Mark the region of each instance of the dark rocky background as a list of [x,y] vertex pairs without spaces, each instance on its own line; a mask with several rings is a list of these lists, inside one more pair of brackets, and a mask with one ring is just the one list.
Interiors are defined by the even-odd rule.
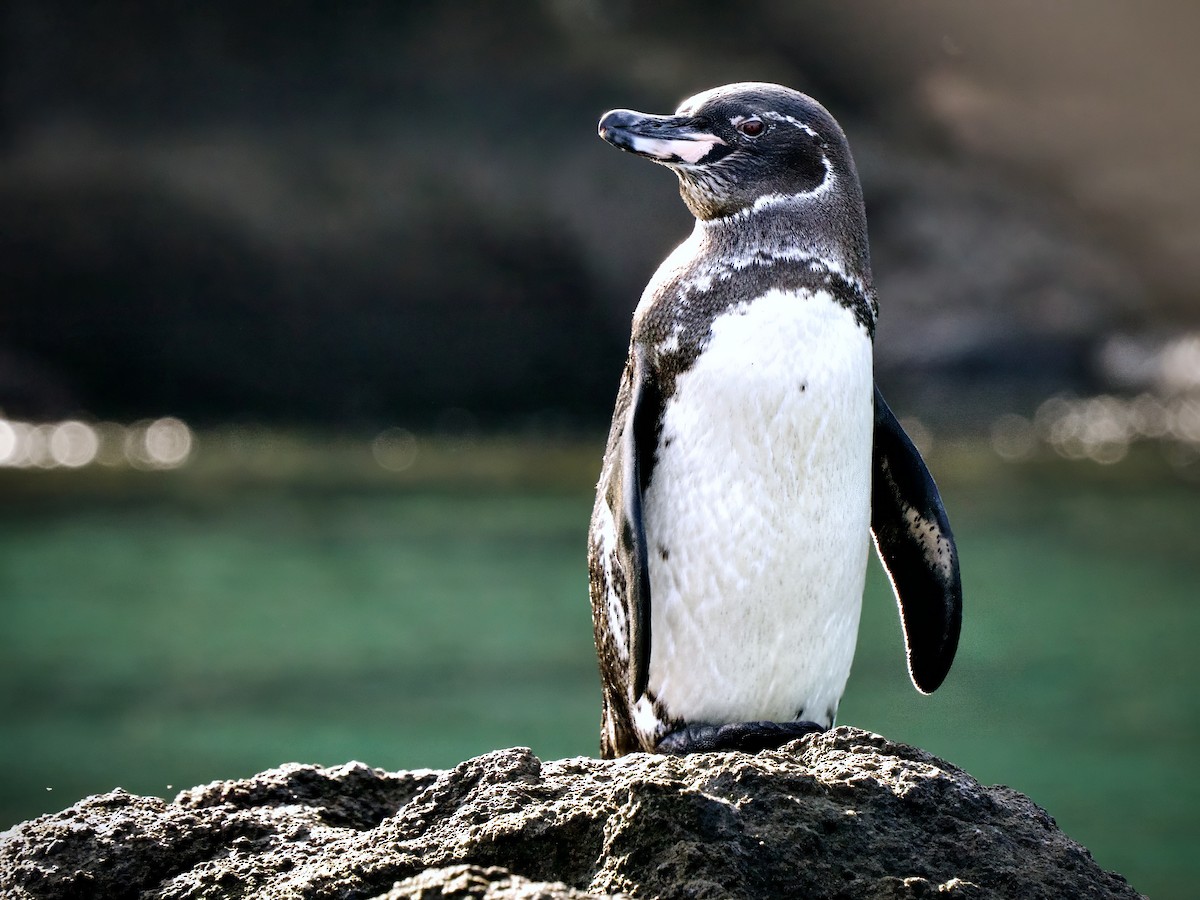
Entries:
[[1103,361],[1115,334],[1150,341],[1200,325],[1195,286],[1200,276],[1200,122],[1194,102],[1200,6],[1168,0],[1147,9],[1115,0],[1010,3],[668,2],[647,7],[624,0],[546,0],[537,4],[212,2],[196,6],[8,0],[0,24],[0,411],[22,417],[180,415],[201,423],[250,420],[364,427],[399,421],[425,427],[462,408],[484,424],[513,427],[529,420],[592,427],[606,422],[637,296],[654,266],[690,227],[670,173],[615,152],[593,136],[597,115],[613,105],[667,111],[691,92],[736,79],[777,80],[817,95],[847,127],[864,179],[883,314],[878,346],[880,380],[898,404],[944,424],[982,420],[1003,409],[1024,409],[1054,390],[1102,390],[1113,380]]

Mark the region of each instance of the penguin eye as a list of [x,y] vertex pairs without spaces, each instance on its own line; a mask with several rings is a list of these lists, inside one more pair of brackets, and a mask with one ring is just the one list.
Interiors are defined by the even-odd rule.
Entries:
[[765,131],[766,127],[765,123],[759,117],[751,117],[739,122],[736,126],[736,130],[745,136],[753,138],[759,136]]

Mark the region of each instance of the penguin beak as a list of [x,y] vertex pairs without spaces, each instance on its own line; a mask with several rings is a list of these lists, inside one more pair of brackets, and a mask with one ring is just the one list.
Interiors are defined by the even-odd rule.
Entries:
[[620,149],[666,164],[694,165],[700,163],[718,145],[724,146],[726,142],[712,133],[698,129],[692,117],[651,115],[623,109],[607,112],[598,123],[598,134],[602,139]]

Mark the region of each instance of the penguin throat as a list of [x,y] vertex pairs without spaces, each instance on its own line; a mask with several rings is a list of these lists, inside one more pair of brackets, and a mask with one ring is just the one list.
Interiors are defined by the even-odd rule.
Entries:
[[816,200],[833,191],[838,180],[827,158],[822,157],[820,166],[804,189],[788,191],[782,183],[778,189],[750,197],[738,186],[742,176],[728,158],[708,166],[670,165],[679,179],[681,196],[688,208],[698,220],[707,221],[722,219],[748,218],[766,210],[781,206],[801,206]]
[[847,248],[838,245],[835,241],[823,239],[819,233],[807,227],[806,218],[787,214],[786,208],[778,206],[771,209],[777,214],[742,218],[725,217],[707,220],[697,220],[693,236],[696,245],[697,255],[720,261],[723,266],[738,269],[752,262],[770,259],[813,259],[842,274],[860,281],[853,254],[848,260]]
[[871,305],[876,307],[864,215],[844,215],[842,227],[829,228],[827,211],[822,205],[796,201],[787,195],[774,199],[763,198],[751,214],[697,220],[690,242],[694,259],[720,260],[722,265],[739,270],[748,265],[760,265],[767,260],[813,260],[856,286]]

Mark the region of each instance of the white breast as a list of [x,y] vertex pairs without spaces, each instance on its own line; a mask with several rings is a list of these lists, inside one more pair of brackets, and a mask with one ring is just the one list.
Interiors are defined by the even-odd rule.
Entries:
[[868,548],[873,402],[871,341],[851,312],[824,292],[771,292],[716,319],[710,341],[691,369],[680,375],[666,409],[654,470],[644,500],[652,601],[652,639],[649,688],[671,715],[693,722],[807,719],[830,725],[848,676],[855,647]]

